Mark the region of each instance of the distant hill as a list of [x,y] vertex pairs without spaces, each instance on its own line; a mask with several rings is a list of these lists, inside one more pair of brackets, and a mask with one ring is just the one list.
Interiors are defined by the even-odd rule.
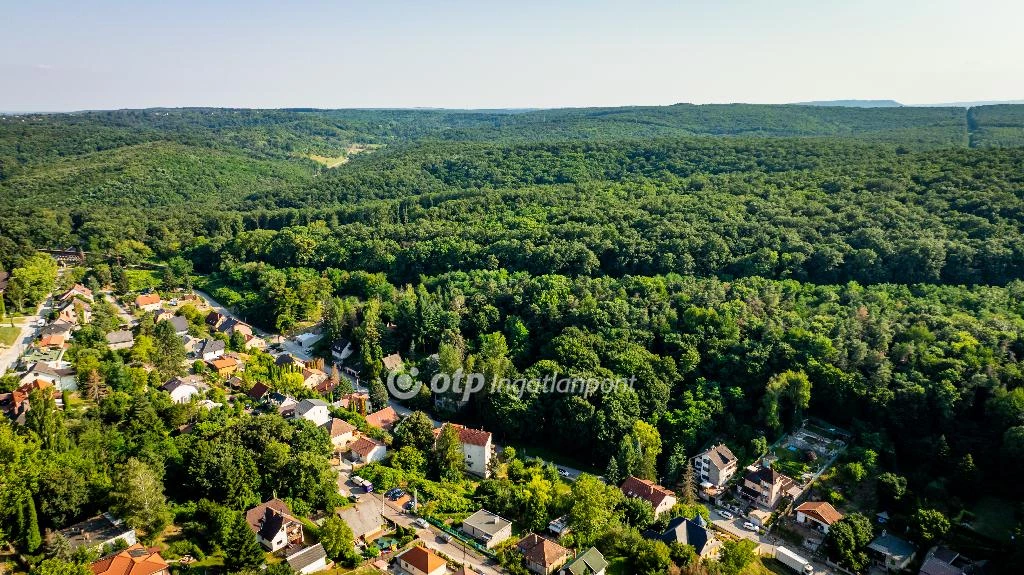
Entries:
[[798,105],[810,106],[864,108],[882,108],[901,107],[904,105],[894,100],[828,100],[824,101],[812,101],[795,103]]

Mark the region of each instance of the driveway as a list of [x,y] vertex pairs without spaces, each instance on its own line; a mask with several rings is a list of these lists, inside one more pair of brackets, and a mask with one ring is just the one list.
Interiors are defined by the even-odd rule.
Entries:
[[[244,318],[238,316],[227,308],[215,300],[208,294],[195,288],[194,293],[202,299],[203,299],[207,306],[225,316],[247,323]],[[253,326],[252,327],[254,334],[264,339],[269,343],[274,343],[268,338],[277,336],[274,334],[270,334]]]
[[50,310],[49,304],[52,294],[47,296],[43,303],[38,307],[33,315],[19,318],[16,319],[21,321],[21,330],[17,338],[12,346],[3,350],[0,354],[0,374],[6,373],[7,370],[16,363],[18,359],[31,343],[38,332],[38,328],[37,323],[45,311],[48,314]]
[[713,525],[721,530],[738,537],[751,540],[758,544],[758,552],[763,555],[774,555],[774,545],[778,543],[777,538],[762,535],[744,528],[743,523],[747,521],[744,517],[737,516],[732,519],[728,519],[722,515],[719,509],[711,509],[710,514]]

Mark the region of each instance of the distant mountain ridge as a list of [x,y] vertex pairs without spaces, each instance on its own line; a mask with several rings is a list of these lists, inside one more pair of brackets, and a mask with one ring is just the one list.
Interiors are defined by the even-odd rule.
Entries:
[[894,100],[864,100],[851,99],[847,100],[833,100],[817,101],[799,102],[794,105],[833,107],[870,108],[880,108],[903,107],[903,104]]

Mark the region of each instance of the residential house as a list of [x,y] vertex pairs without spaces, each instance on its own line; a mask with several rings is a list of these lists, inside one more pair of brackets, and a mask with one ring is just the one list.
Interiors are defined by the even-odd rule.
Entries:
[[78,297],[90,301],[94,301],[93,291],[80,284],[75,284],[74,286],[65,292],[59,299],[59,301],[64,302]]
[[352,529],[355,540],[368,543],[384,532],[384,522],[379,504],[371,501],[339,509],[338,516]]
[[[447,423],[458,431],[460,444],[463,452],[466,470],[476,475],[487,478],[490,474],[490,466],[494,450],[491,433],[480,429],[473,429],[457,424]],[[434,429],[435,440],[439,437],[444,427]]]
[[54,385],[60,391],[73,391],[77,390],[77,372],[69,366],[65,367],[54,367],[46,362],[39,361],[32,365],[29,369],[22,377],[20,383],[28,383],[39,379],[47,381]]
[[400,372],[403,366],[403,361],[401,357],[398,353],[395,353],[382,358],[382,362],[385,372]]
[[563,536],[566,535],[572,531],[569,522],[569,515],[563,515],[549,522],[547,530],[558,537],[559,539]]
[[976,569],[973,561],[962,556],[956,551],[943,547],[933,547],[928,551],[919,571],[919,575],[964,575],[973,574],[980,571]]
[[246,512],[246,520],[255,533],[260,544],[272,552],[276,552],[292,544],[300,544],[304,542],[304,536],[301,522],[293,516],[291,511],[286,503],[278,499],[272,499],[251,509]]
[[193,375],[185,377],[176,377],[170,380],[160,388],[169,393],[174,403],[181,404],[189,402],[192,397],[204,392],[209,388],[203,381],[201,377]]
[[248,397],[256,401],[262,401],[267,396],[270,391],[269,387],[265,384],[261,382],[257,382],[247,391],[245,393]]
[[693,463],[697,479],[703,487],[723,488],[738,470],[738,459],[724,443],[715,445],[693,458]]
[[215,311],[210,311],[206,317],[205,320],[206,325],[211,329],[214,330],[218,329],[221,324],[227,319],[226,316]]
[[168,310],[158,309],[152,312],[153,322],[155,325],[161,321],[170,321],[175,315],[172,311]]
[[386,454],[386,446],[366,436],[361,436],[350,445],[350,459],[358,463],[368,464],[369,463],[382,460]]
[[397,565],[401,572],[411,575],[444,575],[447,571],[447,564],[445,560],[432,552],[421,546],[414,546],[397,557]]
[[154,292],[137,296],[135,304],[138,309],[151,312],[156,311],[161,309],[163,303],[158,293]]
[[651,481],[638,478],[634,476],[629,476],[623,483],[620,488],[625,495],[629,497],[638,497],[650,502],[654,510],[656,516],[669,510],[676,504],[677,499],[673,491],[666,488]]
[[827,502],[813,502],[809,501],[803,503],[796,508],[796,522],[809,526],[827,534],[832,525],[843,518],[843,514],[834,509],[832,505]]
[[53,391],[53,384],[45,380],[39,379],[23,384],[10,393],[0,394],[0,407],[5,415],[21,425],[25,423],[25,414],[31,409],[30,405],[29,398],[32,391],[37,390],[43,391],[48,390],[52,395]]
[[330,421],[329,406],[325,401],[318,399],[302,399],[295,407],[294,417],[304,419],[313,423],[318,426],[322,426]]
[[189,328],[189,323],[187,317],[175,315],[168,320],[174,328],[176,335],[183,336],[188,334]]
[[108,348],[112,350],[118,350],[131,348],[134,344],[134,336],[132,332],[127,330],[120,330],[107,333],[106,337]]
[[67,338],[69,337],[74,328],[74,323],[58,320],[41,327],[38,334],[42,337],[53,335],[61,335]]
[[508,539],[512,537],[512,522],[484,509],[480,509],[463,521],[461,530],[471,537],[480,541],[487,549],[491,549]]
[[340,338],[331,344],[331,352],[334,359],[338,362],[342,362],[353,354],[353,349],[352,345],[346,338]]
[[305,368],[301,371],[303,379],[303,385],[309,389],[315,389],[324,382],[328,380],[328,375],[323,370],[312,368]]
[[67,341],[67,336],[63,334],[53,334],[49,335],[45,335],[40,338],[37,345],[40,349],[56,351],[64,348]]
[[703,518],[698,514],[693,520],[681,517],[674,518],[668,525],[667,529],[661,533],[650,531],[645,532],[645,536],[650,539],[660,540],[669,545],[676,543],[692,546],[697,554],[702,558],[714,555],[719,547],[719,543]]
[[552,573],[567,562],[571,555],[570,551],[557,543],[533,533],[530,533],[517,542],[516,548],[523,556],[528,570],[539,575],[547,575]]
[[365,416],[367,424],[373,427],[391,432],[395,425],[400,419],[399,415],[391,406],[385,408]]
[[903,570],[910,564],[916,551],[915,547],[906,541],[884,531],[868,545],[868,553],[874,564],[890,572],[895,572]]
[[268,395],[268,400],[275,405],[278,413],[281,417],[288,418],[293,418],[295,415],[295,411],[298,401],[290,396],[283,395],[278,392],[273,392]]
[[223,356],[208,362],[206,364],[221,377],[227,377],[239,369],[241,365],[239,361],[232,357]]
[[308,547],[297,547],[294,549],[287,549],[285,555],[285,560],[291,569],[296,573],[302,575],[306,575],[327,569],[328,563],[327,555],[321,543],[316,544]]
[[212,361],[224,355],[226,348],[225,341],[209,338],[202,341],[197,352],[197,358],[207,362]]
[[275,364],[280,367],[284,367],[293,366],[299,369],[305,368],[305,362],[289,353],[284,353],[276,357]]
[[137,545],[137,538],[135,530],[120,520],[108,513],[104,513],[58,531],[68,541],[72,550],[84,547],[91,550],[99,550],[108,545],[113,545],[119,540],[130,546]]
[[738,487],[738,492],[743,496],[752,501],[769,509],[775,509],[784,495],[793,498],[799,495],[800,491],[794,480],[768,467],[762,466],[752,466],[747,468],[748,472],[744,477],[743,481]]
[[258,336],[254,335],[245,335],[245,348],[252,348],[261,350],[265,350],[267,346],[267,342],[262,338]]
[[90,566],[93,575],[170,575],[169,565],[161,556],[156,548],[146,548],[139,544],[134,544],[128,548],[94,562]]
[[356,427],[344,420],[337,418],[332,418],[323,425],[330,437],[332,445],[338,448],[346,448],[351,442],[355,440]]
[[80,315],[83,323],[91,322],[91,307],[88,302],[76,299],[71,299],[60,305],[58,313],[57,320],[78,326]]
[[609,564],[600,551],[593,546],[586,551],[578,555],[571,561],[564,566],[560,572],[560,575],[604,575]]
[[230,336],[236,332],[240,333],[245,337],[249,337],[253,336],[253,331],[252,327],[245,323],[234,318],[226,318],[217,326],[217,330]]

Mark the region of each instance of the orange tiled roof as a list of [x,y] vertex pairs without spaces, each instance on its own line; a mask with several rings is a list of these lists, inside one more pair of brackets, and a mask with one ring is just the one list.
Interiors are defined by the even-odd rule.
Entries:
[[418,570],[425,573],[430,573],[447,564],[445,561],[433,553],[422,547],[416,545],[398,557],[403,561],[411,565]]
[[399,419],[399,416],[395,410],[390,406],[366,416],[366,421],[368,425],[381,429],[391,429]]
[[621,490],[628,496],[639,497],[648,501],[656,508],[668,497],[675,497],[674,492],[666,488],[651,481],[638,478],[634,476],[630,476],[622,483]]
[[139,295],[135,301],[136,305],[140,307],[145,305],[149,305],[162,302],[159,294],[155,293]]
[[837,522],[843,518],[843,514],[837,511],[832,505],[827,502],[812,502],[808,501],[798,506],[796,510],[819,521],[827,525],[831,525]]
[[94,575],[162,575],[168,573],[168,564],[155,549],[148,549],[136,544],[114,555],[99,560],[91,564],[91,569]]

